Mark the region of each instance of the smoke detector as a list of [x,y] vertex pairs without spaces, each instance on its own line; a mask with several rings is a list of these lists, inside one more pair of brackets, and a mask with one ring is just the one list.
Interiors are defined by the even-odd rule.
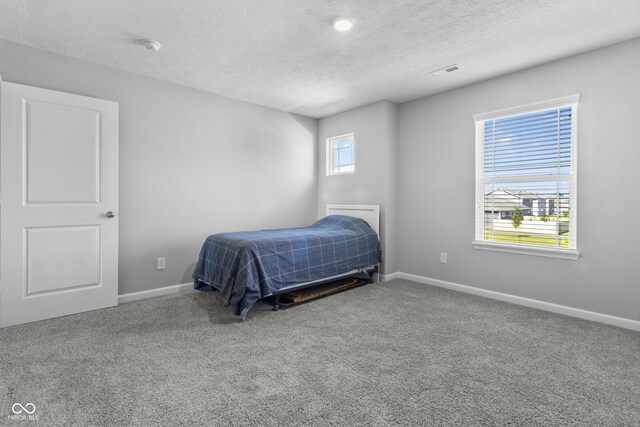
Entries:
[[159,51],[162,46],[160,42],[153,40],[145,40],[144,39],[143,44],[147,50],[150,50],[155,52]]
[[432,71],[429,73],[433,76],[437,76],[453,72],[459,70],[458,64],[454,64],[443,68]]

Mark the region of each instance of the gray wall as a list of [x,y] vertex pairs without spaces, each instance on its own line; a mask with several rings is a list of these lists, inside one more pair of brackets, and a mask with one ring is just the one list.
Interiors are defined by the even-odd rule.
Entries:
[[[0,41],[0,74],[7,81],[117,101],[120,107],[120,219],[119,290],[121,294],[188,282],[201,245],[207,235],[222,231],[308,225],[316,219],[317,203],[316,120],[230,99],[3,41]],[[155,271],[156,257],[167,257],[167,270]]]
[[[120,294],[190,281],[191,268],[203,239],[210,233],[228,230],[304,225],[324,213],[326,203],[381,204],[386,273],[399,271],[633,319],[640,319],[640,273],[636,266],[640,233],[634,219],[640,209],[635,172],[640,158],[640,140],[635,125],[640,107],[640,38],[631,41],[397,106],[386,100],[317,121],[5,42],[0,40],[0,70],[4,80],[119,101],[120,107]],[[470,244],[474,237],[474,114],[572,94],[581,93],[578,134],[578,247],[582,258],[572,261],[474,250]],[[357,174],[327,177],[325,173],[325,139],[351,131],[356,135]],[[167,271],[155,271],[155,257],[167,256]],[[439,264],[439,252],[449,252],[449,264]]]
[[[637,222],[640,206],[638,169],[640,162],[640,133],[638,129],[640,110],[640,38],[627,42],[404,104],[399,106],[398,192],[398,271],[637,320],[640,316],[639,228]],[[474,250],[471,243],[474,238],[474,114],[575,94],[582,94],[578,118],[578,248],[582,258],[574,261]],[[448,264],[439,264],[439,252],[449,252]]]
[[[396,238],[396,230],[397,124],[397,105],[389,101],[379,102],[320,119],[318,130],[318,215],[323,217],[327,204],[380,204],[380,232],[383,251],[382,273],[397,271],[395,250]],[[355,155],[356,165],[354,174],[326,176],[326,138],[354,132],[355,136]]]

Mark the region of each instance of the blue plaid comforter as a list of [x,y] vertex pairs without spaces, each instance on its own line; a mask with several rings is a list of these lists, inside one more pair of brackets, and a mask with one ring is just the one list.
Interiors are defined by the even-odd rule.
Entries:
[[341,274],[378,264],[381,260],[381,249],[378,236],[364,220],[343,215],[332,215],[321,219],[309,227],[242,232],[222,233],[209,236],[204,243],[193,274],[194,288],[203,291],[220,291],[223,298],[233,306],[235,314],[245,316],[258,299],[295,285]]

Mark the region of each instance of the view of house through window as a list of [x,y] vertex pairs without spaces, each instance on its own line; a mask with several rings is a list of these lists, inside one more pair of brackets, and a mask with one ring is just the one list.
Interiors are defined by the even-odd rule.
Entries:
[[575,192],[576,185],[575,162],[575,134],[577,100],[573,103],[527,112],[492,118],[476,119],[477,131],[477,207],[476,240],[481,241],[560,249],[576,249]]
[[355,172],[355,142],[354,133],[340,136],[327,139],[327,175],[333,175],[353,173]]

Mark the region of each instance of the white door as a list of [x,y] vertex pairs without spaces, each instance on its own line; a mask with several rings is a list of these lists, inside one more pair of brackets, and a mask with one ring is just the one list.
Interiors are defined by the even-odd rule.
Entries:
[[13,325],[117,305],[118,193],[118,103],[11,83],[2,82],[0,91],[0,326]]

